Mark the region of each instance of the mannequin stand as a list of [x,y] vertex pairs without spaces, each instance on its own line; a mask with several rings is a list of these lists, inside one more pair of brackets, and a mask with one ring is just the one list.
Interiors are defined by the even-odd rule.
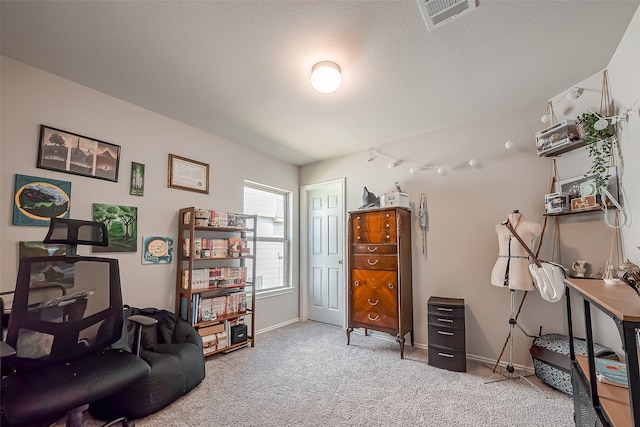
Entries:
[[[496,368],[494,365],[494,373],[485,384],[493,383],[508,380],[514,380],[518,379],[523,380],[536,390],[542,393],[542,390],[525,377],[530,376],[534,374],[524,375],[517,373],[512,363],[513,359],[514,333],[515,327],[516,327],[526,336],[530,338],[537,338],[534,336],[526,333],[522,327],[517,322],[517,318],[515,314],[515,290],[510,288],[510,307],[509,330],[509,335],[507,339],[509,347],[509,360],[504,372],[496,372]],[[496,379],[493,378],[497,375],[501,376]],[[498,359],[495,366],[497,366],[500,360]]]

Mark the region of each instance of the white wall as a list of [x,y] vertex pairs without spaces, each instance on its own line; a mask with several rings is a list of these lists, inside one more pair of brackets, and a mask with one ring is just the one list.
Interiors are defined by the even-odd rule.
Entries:
[[[544,195],[550,191],[552,159],[538,158],[535,152],[535,132],[547,127],[539,119],[546,111],[546,104],[506,113],[498,113],[494,118],[464,125],[381,147],[382,152],[405,163],[405,167],[387,168],[390,158],[379,157],[365,165],[369,153],[365,152],[302,167],[300,185],[307,185],[347,176],[347,209],[354,210],[360,207],[363,185],[378,195],[390,189],[396,180],[409,195],[414,213],[413,241],[414,319],[417,343],[427,344],[426,302],[431,295],[464,298],[467,305],[467,353],[479,359],[494,360],[499,355],[508,333],[509,291],[489,285],[489,281],[497,250],[495,225],[504,220],[511,209],[520,209],[528,220],[543,223]],[[560,261],[568,266],[576,259],[587,259],[595,265],[603,265],[608,258],[612,232],[604,223],[600,212],[559,218],[560,247],[554,251],[555,220],[548,220],[541,257]],[[637,54],[637,45],[640,38],[640,11],[637,11],[608,69],[613,98],[623,110],[630,108],[640,95],[640,58]],[[634,164],[640,156],[640,105],[636,104],[627,124],[621,127],[621,147],[627,166],[623,171],[622,180],[626,195],[625,204],[631,213],[639,213],[640,193],[640,172]],[[529,292],[518,322],[528,333],[537,334],[540,326],[543,333],[567,333],[565,299],[553,304],[545,301],[535,292]],[[589,106],[599,106],[602,74],[598,74],[576,85],[585,89],[583,98],[569,102],[561,92],[553,100],[556,120],[574,119]],[[560,179],[582,175],[589,169],[589,160],[584,150],[576,150],[560,157],[557,162]],[[609,319],[594,312],[595,340],[620,352],[620,339]],[[421,251],[421,234],[416,215],[421,193],[427,194],[429,212],[428,253],[425,257]],[[633,223],[622,230],[626,255],[637,263],[640,240],[640,226]],[[514,361],[516,365],[532,365],[528,350],[532,340],[516,330]],[[447,166],[448,176],[440,176],[433,169],[413,175],[408,172],[408,165]],[[573,300],[574,321],[578,336],[584,336],[580,301]],[[479,161],[478,169],[470,168],[467,163],[472,157]],[[514,150],[504,150],[506,140],[515,141]],[[517,304],[522,296],[517,293]]]
[[[1,144],[0,199],[5,201],[0,212],[0,291],[13,289],[17,272],[18,240],[43,240],[47,227],[12,226],[14,174],[30,175],[72,182],[71,218],[91,219],[93,202],[138,207],[138,253],[112,253],[105,255],[119,259],[123,286],[124,301],[133,306],[166,308],[173,311],[176,268],[176,262],[166,265],[142,265],[140,247],[143,236],[166,236],[174,238],[174,252],[177,248],[177,212],[179,208],[190,206],[235,212],[243,212],[243,183],[245,179],[290,191],[296,207],[298,196],[298,168],[224,139],[204,132],[184,124],[5,57],[1,57]],[[120,177],[116,183],[36,168],[39,128],[40,123],[112,143],[121,146]],[[210,163],[210,195],[205,195],[167,187],[168,153]],[[262,299],[257,302],[257,331],[298,318],[297,239],[294,239],[292,264],[295,290],[285,295]],[[145,164],[145,192],[143,197],[129,196],[129,174],[132,161]],[[293,230],[297,230],[297,210],[294,210]],[[80,253],[88,253],[87,249],[78,248]]]

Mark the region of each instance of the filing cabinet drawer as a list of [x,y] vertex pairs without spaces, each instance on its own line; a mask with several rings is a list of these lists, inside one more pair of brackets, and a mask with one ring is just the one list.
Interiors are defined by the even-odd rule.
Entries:
[[465,351],[459,350],[454,350],[429,344],[428,349],[428,364],[435,367],[452,371],[462,372],[466,372],[466,355]]

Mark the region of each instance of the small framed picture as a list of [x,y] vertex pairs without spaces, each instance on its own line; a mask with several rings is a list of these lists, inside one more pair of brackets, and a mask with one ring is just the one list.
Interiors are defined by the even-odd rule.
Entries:
[[37,164],[38,168],[117,182],[119,170],[120,152],[120,146],[51,127],[41,124]]
[[168,187],[209,194],[209,165],[205,163],[189,159],[179,156],[173,154],[169,154],[168,175]]
[[145,195],[144,194],[145,165],[140,163],[132,162],[131,163],[130,191],[130,195],[141,196]]

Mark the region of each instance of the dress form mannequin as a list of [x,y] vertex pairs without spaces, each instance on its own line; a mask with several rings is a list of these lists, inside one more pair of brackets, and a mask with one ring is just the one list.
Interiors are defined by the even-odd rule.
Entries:
[[[522,246],[512,235],[508,228],[501,223],[496,226],[496,233],[498,237],[499,255],[491,274],[491,284],[495,286],[506,287],[515,290],[531,291],[535,289],[532,278],[529,272],[529,263],[528,254]],[[533,249],[536,240],[540,235],[542,228],[540,224],[524,220],[524,216],[518,210],[514,210],[509,216],[508,220],[521,238],[525,242]]]

